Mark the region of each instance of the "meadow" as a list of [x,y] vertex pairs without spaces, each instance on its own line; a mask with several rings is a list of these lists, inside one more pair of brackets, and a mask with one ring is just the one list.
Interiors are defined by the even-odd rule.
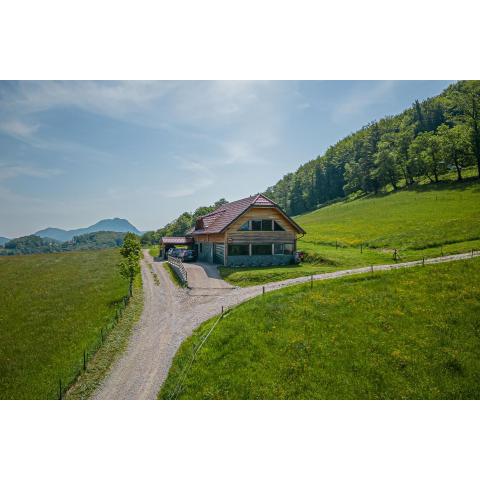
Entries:
[[270,268],[220,268],[223,278],[233,284],[241,286],[253,285],[282,279],[369,265],[393,263],[397,257],[401,262],[480,249],[480,182],[473,180],[458,183],[445,180],[438,184],[420,185],[399,191],[342,201],[294,218],[308,233],[298,241],[298,249],[306,252],[306,261],[301,265]]
[[59,378],[67,385],[81,366],[84,350],[91,351],[92,345],[98,345],[99,339],[114,315],[116,308],[128,292],[128,283],[120,277],[116,266],[120,259],[118,250],[91,251],[7,257],[0,258],[0,287],[2,294],[0,305],[0,399],[58,399]]
[[222,318],[199,351],[195,360],[187,370],[194,349],[199,346],[218,318],[214,318],[203,324],[183,343],[176,356],[159,398],[206,399],[480,399],[480,258],[462,261],[351,277],[296,286],[271,292],[235,307]]

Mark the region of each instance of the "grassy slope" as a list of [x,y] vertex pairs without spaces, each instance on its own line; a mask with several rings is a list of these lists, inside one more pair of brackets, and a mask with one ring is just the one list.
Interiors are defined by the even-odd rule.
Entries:
[[[242,286],[258,284],[287,278],[360,266],[393,262],[393,249],[398,249],[402,261],[416,260],[422,257],[432,257],[448,253],[458,253],[480,248],[480,182],[471,181],[460,184],[446,182],[439,185],[423,185],[416,188],[380,196],[372,196],[352,201],[345,201],[296,217],[296,221],[308,232],[298,243],[298,248],[310,254],[312,261],[297,266],[238,269],[220,268],[222,276],[231,283]],[[361,251],[360,244],[369,246]]]
[[[180,398],[332,398],[336,399],[417,398],[480,398],[480,259],[422,267],[316,283],[311,290],[308,284],[269,293],[237,307],[221,320],[203,347],[185,378]],[[167,380],[159,396],[168,398],[191,354],[193,347],[212,326],[213,319],[200,326],[188,340],[183,343],[175,358]]]
[[113,316],[116,304],[128,291],[127,283],[119,276],[116,266],[119,260],[118,250],[78,252],[9,257],[0,258],[0,287],[2,294],[0,305],[0,398],[56,398],[58,394],[58,382],[60,377],[66,382],[72,375],[81,362],[83,351],[97,341],[103,328]]
[[462,184],[444,184],[437,186],[422,186],[415,189],[402,191],[382,196],[374,196],[349,202],[341,202],[296,218],[308,233],[303,241],[304,245],[314,248],[316,244],[334,244],[336,240],[345,245],[357,245],[361,243],[376,248],[382,247],[403,249],[423,249],[447,244],[480,239],[480,182],[470,182]]

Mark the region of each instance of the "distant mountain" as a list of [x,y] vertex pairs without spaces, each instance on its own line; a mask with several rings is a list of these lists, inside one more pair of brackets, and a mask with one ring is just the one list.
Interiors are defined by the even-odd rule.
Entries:
[[76,236],[103,231],[108,232],[123,232],[121,233],[131,232],[141,236],[141,232],[128,221],[126,219],[115,218],[111,219],[105,219],[100,221],[95,224],[88,227],[70,230],[65,230],[57,228],[47,228],[39,231],[34,234],[43,238],[51,238],[63,242],[72,240],[74,236]]
[[1,237],[0,235],[0,246],[4,246],[6,242],[7,243],[10,239],[5,237]]

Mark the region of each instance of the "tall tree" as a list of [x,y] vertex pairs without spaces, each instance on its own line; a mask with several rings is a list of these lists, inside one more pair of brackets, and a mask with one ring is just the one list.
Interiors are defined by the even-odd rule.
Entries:
[[440,148],[444,161],[455,168],[457,175],[457,180],[462,181],[462,170],[471,163],[470,160],[472,156],[471,144],[469,136],[469,130],[467,126],[463,125],[457,125],[451,128],[444,124],[437,129],[438,138],[440,142]]
[[140,271],[139,261],[141,253],[141,245],[139,237],[130,232],[126,234],[120,253],[123,258],[119,264],[120,274],[129,281],[129,294],[132,295],[133,282],[136,276]]
[[478,177],[480,178],[480,81],[460,82],[455,90],[454,88],[449,96],[453,103],[454,115],[454,120],[466,123],[469,127],[469,132],[473,151],[476,161]]
[[428,177],[431,182],[439,182],[439,175],[446,172],[446,164],[442,159],[440,147],[441,147],[439,137],[433,132],[422,132],[411,142],[409,149],[410,150],[409,154],[411,159],[417,166],[419,173]]
[[398,190],[398,184],[400,177],[400,173],[398,165],[395,159],[395,156],[392,150],[390,142],[386,141],[380,141],[378,144],[378,150],[375,156],[375,174],[381,187],[390,184],[394,190]]

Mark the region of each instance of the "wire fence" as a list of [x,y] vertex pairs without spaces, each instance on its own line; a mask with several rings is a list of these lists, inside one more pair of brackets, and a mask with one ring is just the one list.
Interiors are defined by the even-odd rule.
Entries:
[[221,319],[228,314],[228,310],[221,306],[221,313],[214,323],[213,325],[203,337],[201,337],[197,345],[193,347],[192,357],[185,367],[180,375],[179,379],[168,397],[169,400],[175,400],[181,392],[182,386],[188,372],[195,360],[200,350],[203,346]]
[[[320,243],[316,245],[334,246],[336,250],[341,249],[350,249],[359,250],[361,254],[366,253],[375,253],[384,254],[384,261],[387,261],[389,256],[395,262],[413,261],[418,260],[422,261],[422,258],[427,258],[444,257],[442,256],[464,253],[473,253],[476,249],[469,249],[464,247],[456,248],[454,246],[456,244],[447,242],[443,244],[430,245],[424,249],[411,248],[401,249],[402,248],[372,246],[367,243],[353,245],[336,240],[333,242]],[[322,254],[321,250],[317,252],[307,250],[304,254],[304,262],[313,264],[329,262],[329,258]],[[448,248],[451,244],[454,248]],[[426,251],[422,256],[422,250]]]
[[167,260],[177,275],[181,282],[184,286],[188,286],[188,279],[187,272],[184,266],[182,261],[179,259],[170,255],[168,255]]
[[84,350],[82,356],[76,364],[72,366],[66,374],[65,373],[58,378],[57,391],[57,398],[60,400],[64,399],[66,393],[82,373],[87,370],[88,363],[105,341],[111,330],[115,327],[122,316],[125,309],[129,303],[131,298],[130,292],[123,297],[121,301],[117,303],[113,317],[108,319],[105,325],[101,327],[97,334],[96,340],[86,348]]

